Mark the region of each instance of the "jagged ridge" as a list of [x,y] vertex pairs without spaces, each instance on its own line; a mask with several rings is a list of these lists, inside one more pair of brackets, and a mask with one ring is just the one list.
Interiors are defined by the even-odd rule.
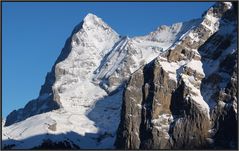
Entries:
[[[234,76],[237,75],[229,66],[233,66],[236,70],[236,64],[237,56],[235,52],[237,48],[236,42],[237,38],[236,33],[237,29],[236,20],[236,15],[231,3],[217,3],[205,13],[203,19],[200,24],[188,32],[173,46],[167,51],[149,64],[142,68],[132,75],[124,92],[120,126],[119,127],[115,144],[117,148],[130,149],[181,149],[224,148],[237,148],[237,138],[235,135],[237,132],[237,120],[236,116],[237,112],[237,95],[235,86],[237,82]],[[220,90],[220,95],[215,98]],[[234,59],[229,62],[228,58]],[[227,89],[226,91],[221,89]]]
[[[149,136],[144,137],[144,133],[131,137],[135,139],[141,138],[132,146],[125,146],[125,148],[168,148],[174,141],[174,147],[181,148],[184,143],[193,144],[189,140],[187,143],[180,141],[175,141],[182,139],[178,135],[187,137],[190,134],[179,131],[175,131],[175,129],[190,128],[198,125],[197,121],[201,121],[203,126],[192,130],[199,133],[197,138],[198,144],[190,146],[197,147],[205,143],[204,139],[207,135],[206,131],[210,126],[207,119],[210,118],[209,111],[208,100],[206,104],[203,97],[199,92],[200,80],[207,77],[201,67],[194,70],[194,65],[203,65],[206,63],[200,61],[203,57],[202,53],[197,51],[218,29],[224,31],[221,27],[228,25],[228,17],[225,16],[224,12],[231,7],[231,3],[217,3],[213,9],[209,9],[202,19],[192,20],[188,22],[175,24],[169,27],[165,26],[160,27],[148,35],[144,36],[131,38],[120,36],[101,19],[92,14],[88,14],[80,24],[76,26],[52,69],[47,75],[45,83],[42,87],[38,98],[30,103],[24,108],[10,114],[7,118],[6,126],[4,130],[4,144],[13,148],[32,148],[44,143],[44,141],[49,139],[59,143],[64,142],[69,138],[72,148],[76,144],[81,148],[112,148],[116,137],[116,132],[119,122],[123,92],[125,82],[129,79],[131,74],[135,72],[131,78],[140,71],[142,75],[151,73],[155,76],[143,76],[144,79],[142,83],[144,91],[143,95],[145,100],[141,103],[137,104],[138,112],[142,114],[143,120],[139,126],[137,121],[133,121],[132,124],[139,127],[134,130],[150,132],[152,123],[154,126],[153,132],[165,137],[165,139],[156,135]],[[29,136],[42,136],[36,143],[28,143],[32,139],[21,141]],[[174,123],[174,129],[169,128],[168,124],[185,115],[190,119],[184,118]],[[137,70],[158,56],[157,63],[150,64],[144,69]],[[164,99],[163,106],[159,107],[155,107],[159,102],[151,102],[156,95],[156,100],[160,100]],[[184,94],[179,97],[179,101],[183,101],[186,97],[186,106],[180,106],[176,100],[178,99],[178,94]],[[230,88],[233,97],[234,93],[235,82],[232,82]],[[152,146],[151,137],[155,140],[160,141],[161,145],[156,143]],[[135,109],[134,104],[130,104],[126,108],[130,107],[132,114]],[[57,139],[51,138],[46,134],[59,135]],[[142,91],[130,94],[139,97]],[[159,81],[159,85],[155,85],[157,82],[157,77],[163,75]],[[175,105],[170,104],[170,98],[174,98]],[[124,128],[119,131],[117,142],[119,139],[120,133],[124,133]],[[215,113],[215,118],[224,118]],[[170,85],[166,91],[161,88]],[[135,90],[139,91],[141,86],[137,86]],[[125,102],[123,103],[123,112],[126,107]],[[37,125],[39,131],[34,131]],[[128,141],[126,137],[126,139],[130,145],[133,140]],[[153,123],[147,122],[151,118]],[[234,100],[233,107],[237,106]],[[142,107],[147,109],[141,112]],[[232,17],[231,22],[236,19]],[[65,132],[67,135],[60,135]],[[226,21],[224,25],[221,21]],[[165,53],[161,53],[169,48]],[[164,35],[170,35],[165,38]],[[125,121],[122,118],[121,123]],[[156,90],[155,94],[151,93]],[[137,79],[139,82],[143,80]],[[166,132],[170,130],[170,134]]]

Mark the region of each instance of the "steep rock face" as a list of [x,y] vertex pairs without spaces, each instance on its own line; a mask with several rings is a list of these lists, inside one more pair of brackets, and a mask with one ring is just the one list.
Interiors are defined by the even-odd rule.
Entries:
[[[119,35],[98,17],[89,13],[80,24],[76,26],[57,60],[46,77],[46,81],[42,87],[38,98],[28,103],[25,108],[13,112],[8,116],[3,135],[3,146],[9,149],[23,149],[52,147],[56,149],[56,144],[65,148],[102,149],[114,148],[114,142],[116,138],[116,131],[120,122],[121,102],[123,96],[122,114],[115,147],[154,149],[179,148],[201,148],[219,144],[231,147],[235,146],[236,134],[235,124],[231,125],[230,121],[237,122],[237,102],[235,96],[237,92],[236,70],[237,66],[234,60],[236,56],[236,32],[235,14],[230,11],[231,3],[217,3],[205,13],[203,18],[175,24],[171,26],[161,26],[146,36],[130,38]],[[130,78],[129,82],[123,93],[124,84]],[[224,134],[227,140],[222,143]],[[233,128],[233,133],[227,130]],[[211,93],[211,86],[215,90]],[[160,56],[152,62],[159,54]],[[220,92],[220,97],[216,97]],[[230,67],[234,66],[233,71]],[[207,81],[215,81],[213,83]]]
[[[40,90],[39,97],[30,101],[24,108],[11,112],[7,117],[5,126],[8,126],[14,123],[22,121],[29,117],[61,108],[71,111],[77,112],[80,110],[84,111],[89,109],[89,108],[96,100],[100,99],[108,94],[117,92],[133,72],[156,57],[162,52],[166,50],[187,31],[200,22],[200,19],[196,20],[192,20],[184,23],[177,23],[170,26],[160,26],[153,32],[148,35],[139,37],[135,37],[131,39],[127,37],[121,37],[103,21],[103,20],[92,14],[88,14],[80,24],[75,27],[71,35],[66,41],[65,45],[50,72],[47,73],[45,81]],[[89,90],[91,92],[95,92],[94,95],[88,95]],[[82,109],[81,105],[90,106],[87,108]]]
[[115,144],[117,148],[125,148],[136,149],[140,148],[145,149],[159,149],[182,148],[189,148],[188,143],[191,148],[195,148],[200,147],[206,143],[205,139],[207,136],[207,132],[209,129],[209,120],[207,108],[198,104],[193,96],[190,96],[192,92],[191,88],[186,85],[182,78],[178,83],[173,79],[171,78],[169,74],[160,63],[163,61],[156,60],[136,72],[131,78],[124,93],[123,103],[121,115],[121,120],[118,131],[117,139]]
[[[117,134],[117,138],[115,144],[117,148],[132,149],[173,149],[220,148],[236,148],[237,120],[237,97],[236,63],[237,59],[236,52],[237,47],[236,43],[237,35],[236,16],[231,3],[217,3],[205,13],[200,23],[185,34],[165,53],[161,54],[158,58],[153,61],[133,74],[130,79],[124,92],[121,119]],[[221,91],[224,87],[225,91]],[[221,101],[229,103],[221,103]],[[233,69],[228,66],[234,67]]]
[[[89,14],[84,18],[82,28],[74,35],[73,35],[71,44],[72,48],[67,58],[56,65],[55,70],[55,75],[56,81],[52,87],[55,101],[60,102],[61,106],[67,111],[74,112],[85,111],[82,109],[82,105],[89,106],[96,100],[100,97],[107,94],[100,88],[92,83],[92,73],[97,67],[104,55],[108,53],[114,45],[119,39],[118,34],[99,18],[96,15]],[[92,91],[92,96],[87,94]]]
[[[162,26],[158,28],[153,32],[148,35],[139,37],[135,37],[131,39],[127,37],[121,37],[103,21],[103,20],[92,14],[88,14],[80,24],[75,27],[72,33],[65,43],[65,45],[50,72],[47,73],[45,81],[40,90],[39,97],[30,101],[24,108],[11,112],[7,117],[5,126],[8,126],[14,123],[22,121],[29,117],[61,108],[71,111],[77,112],[80,110],[86,111],[81,108],[82,104],[89,106],[102,97],[113,92],[121,87],[133,72],[134,72],[140,67],[149,62],[159,55],[162,52],[166,50],[189,29],[198,24],[199,20],[194,20],[183,23],[177,23],[169,27],[167,26]],[[98,93],[94,95],[87,95],[89,91]],[[168,33],[168,37],[164,35]],[[79,100],[84,100],[83,102]]]
[[189,30],[200,22],[200,19],[195,19],[190,21],[182,23],[177,23],[170,26],[166,26],[164,25],[159,27],[154,31],[148,34],[148,35],[130,38],[126,37],[122,37],[114,46],[112,50],[103,58],[102,62],[99,67],[95,70],[94,83],[99,83],[100,86],[109,93],[113,92],[117,88],[124,84],[126,80],[128,80],[129,76],[142,66],[148,63],[155,58],[161,53],[166,50],[177,40],[184,34]]
[[199,53],[204,57],[202,61],[206,68],[205,72],[206,76],[202,81],[201,90],[202,94],[211,107],[211,126],[210,135],[215,141],[216,148],[236,148],[238,139],[237,134],[238,131],[237,126],[237,105],[238,97],[237,65],[238,60],[237,47],[237,28],[236,18],[237,14],[233,11],[227,11],[223,17],[228,22],[221,22],[221,26],[218,32],[209,39],[211,40],[206,43],[199,49]]
[[[142,68],[134,73],[129,82],[125,90],[124,94],[121,118],[121,122],[119,126],[116,144],[116,148],[132,148],[130,149],[145,148],[157,149],[164,148],[169,148],[170,145],[167,139],[169,136],[167,132],[169,129],[168,125],[172,120],[169,104],[171,98],[172,92],[176,85],[175,81],[169,79],[169,75],[164,70],[158,62],[153,62]],[[161,145],[152,142],[152,138],[155,138]]]
[[21,109],[12,111],[7,117],[6,119],[5,126],[8,126],[14,123],[24,120],[29,117],[38,114],[54,110],[59,108],[60,107],[58,103],[54,101],[52,96],[49,96],[48,98],[43,101],[44,100],[39,99],[31,100],[31,101],[27,103],[25,107]]
[[[13,112],[7,117],[7,121],[4,127],[3,141],[4,147],[16,149],[33,148],[42,144],[42,147],[51,145],[52,144],[42,142],[42,140],[50,140],[60,142],[64,142],[66,137],[82,148],[90,149],[99,148],[114,148],[113,144],[115,139],[120,117],[122,100],[123,86],[132,73],[155,58],[161,53],[169,48],[173,43],[194,26],[199,23],[200,19],[182,23],[178,23],[171,26],[161,26],[148,35],[139,37],[129,38],[125,36],[120,36],[101,19],[92,14],[88,14],[80,24],[76,26],[71,35],[67,40],[63,49],[49,73],[47,73],[46,80],[40,91],[39,97],[31,101],[23,108]],[[78,134],[78,136],[58,135],[72,132]],[[56,140],[48,136],[50,134],[59,136]],[[31,144],[31,138],[37,138],[38,140]]]
[[[90,76],[88,73],[91,72],[101,59],[110,49],[119,38],[118,34],[99,18],[92,14],[88,14],[80,24],[76,26],[71,35],[67,40],[64,47],[52,68],[51,72],[47,74],[45,83],[42,87],[38,98],[31,101],[23,108],[16,111],[11,112],[7,117],[6,122],[6,127],[12,124],[23,120],[31,116],[42,113],[54,110],[64,106],[65,110],[70,107],[70,111],[76,109],[78,101],[74,101],[73,98],[68,98],[68,96],[73,97],[78,97],[72,94],[63,95],[68,92],[70,88],[76,86],[79,82],[83,84],[84,79]],[[89,88],[94,90],[98,89],[91,85]],[[75,88],[74,87],[75,91],[79,90],[80,88]],[[100,32],[102,37],[98,37]],[[87,50],[87,53],[83,52]],[[80,55],[82,57],[76,57]],[[85,75],[83,76],[77,76],[79,75]],[[67,84],[67,90],[65,87]]]
[[55,81],[55,72],[54,72],[56,64],[60,62],[65,59],[69,55],[71,48],[71,37],[81,28],[82,24],[81,22],[80,24],[76,26],[71,35],[66,41],[66,42],[63,49],[62,49],[61,53],[54,64],[51,70],[51,72],[48,72],[46,77],[45,82],[42,86],[39,95],[39,97],[28,102],[25,107],[17,110],[12,111],[7,117],[6,120],[5,126],[8,126],[12,124],[23,120],[31,116],[42,113],[50,111],[56,109],[60,108],[60,106],[59,102],[54,101],[53,98],[53,94],[52,87]]
[[72,47],[71,42],[72,44],[72,38],[82,27],[84,23],[84,21],[83,21],[77,25],[72,32],[70,36],[66,41],[64,46],[60,54],[56,60],[50,72],[47,73],[46,77],[45,82],[41,87],[38,98],[32,100],[27,103],[25,107],[17,110],[12,111],[8,116],[7,116],[5,125],[8,126],[14,123],[24,120],[29,117],[32,116],[46,112],[61,108],[60,107],[60,102],[57,102],[57,100],[54,100],[54,96],[53,92],[52,87],[56,80],[55,72],[55,68],[58,63],[66,59],[69,55],[71,51]]
[[[179,84],[173,95],[171,102],[171,109],[172,113],[175,118],[172,124],[170,125],[171,127],[169,134],[171,134],[173,142],[171,147],[174,148],[193,149],[202,148],[206,147],[207,143],[208,132],[210,124],[209,120],[208,113],[203,106],[203,104],[197,104],[199,103],[194,96],[189,96],[193,94],[192,93],[191,88],[186,86],[186,83],[182,80],[183,81],[179,81]],[[202,103],[204,102],[199,102]]]

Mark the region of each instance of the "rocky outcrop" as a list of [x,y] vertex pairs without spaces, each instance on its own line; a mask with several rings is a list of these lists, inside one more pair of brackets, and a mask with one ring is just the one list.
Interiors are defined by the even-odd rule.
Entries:
[[26,119],[27,118],[34,115],[39,114],[50,111],[57,109],[60,107],[58,103],[53,100],[52,96],[49,96],[48,98],[43,101],[39,99],[36,99],[31,101],[26,104],[24,108],[17,110],[12,111],[7,117],[6,119],[5,126],[8,126],[14,123],[19,122]]
[[[177,23],[170,26],[160,26],[154,31],[145,36],[131,38],[120,36],[101,19],[92,14],[88,14],[82,22],[74,30],[66,42],[65,46],[46,78],[45,82],[40,91],[39,97],[29,102],[24,108],[12,112],[7,118],[3,134],[3,148],[8,149],[30,148],[39,149],[76,149],[80,147],[85,149],[104,148],[114,148],[113,144],[116,136],[115,147],[119,149],[220,149],[236,148],[237,144],[237,72],[237,27],[235,6],[228,2],[218,2],[203,14],[202,18],[182,23]],[[121,118],[119,127],[116,135],[116,130],[118,126],[119,118]],[[122,92],[123,94],[123,103],[121,108]],[[31,143],[33,139],[38,142]]]
[[205,147],[206,147],[207,143],[208,132],[210,124],[208,114],[205,110],[202,110],[202,106],[197,104],[197,102],[193,99],[195,98],[187,97],[192,93],[183,80],[180,80],[177,88],[173,94],[171,101],[171,110],[173,114],[174,117],[176,117],[171,125],[171,130],[170,128],[169,134],[171,134],[173,142],[172,144],[172,148],[181,149],[201,149]]
[[[149,62],[171,46],[177,39],[191,28],[199,23],[199,19],[186,22],[173,24],[172,26],[162,26],[145,36],[130,38],[126,36],[120,36],[109,26],[103,22],[103,20],[92,14],[88,14],[82,22],[74,28],[73,32],[67,40],[64,47],[56,61],[52,67],[51,71],[47,73],[44,84],[42,86],[38,98],[29,101],[25,107],[18,110],[15,110],[8,115],[6,121],[6,126],[22,121],[32,116],[61,108],[70,111],[78,112],[81,108],[82,104],[91,107],[94,102],[106,96],[116,92],[123,86],[132,73],[142,66]],[[87,94],[92,91],[97,92],[96,94],[91,95]],[[164,36],[166,34],[169,36]]]
[[237,57],[236,53],[237,45],[237,34],[236,15],[231,3],[224,3],[218,2],[204,14],[201,23],[186,34],[172,47],[165,53],[133,74],[130,79],[124,91],[120,125],[118,129],[117,136],[115,144],[116,148],[125,149],[185,149],[236,148],[237,132],[237,79],[235,78],[237,75]]
[[[202,61],[204,65],[210,62],[211,69],[214,68],[211,72],[206,72],[206,77],[202,81],[201,90],[202,94],[207,102],[210,102],[211,106],[211,110],[210,114],[211,118],[211,125],[210,136],[214,141],[214,148],[220,149],[229,148],[237,148],[238,144],[238,129],[237,125],[238,121],[237,117],[238,93],[238,83],[237,78],[238,74],[237,71],[238,67],[237,64],[238,60],[237,43],[237,34],[238,28],[236,24],[237,15],[234,10],[228,11],[224,14],[223,19],[227,20],[227,23],[223,22],[221,24],[221,28],[216,34],[212,36],[208,42],[199,49],[199,53],[201,54],[204,59]],[[212,64],[212,62],[217,62],[217,64]],[[210,88],[210,93],[206,92]]]
[[28,102],[25,106],[26,107],[16,110],[12,111],[7,117],[6,119],[5,126],[8,126],[14,123],[24,120],[29,117],[35,115],[54,110],[60,108],[60,102],[55,101],[53,98],[53,92],[52,87],[55,81],[55,68],[56,64],[57,64],[66,58],[67,58],[70,52],[71,48],[71,37],[81,28],[82,24],[81,22],[80,24],[75,27],[71,35],[66,41],[65,45],[61,52],[61,53],[54,64],[50,72],[48,72],[45,79],[45,83],[42,85],[39,93],[39,97]]
[[[146,66],[138,70],[131,78],[124,93],[123,104],[121,118],[121,122],[119,126],[118,135],[116,146],[118,148],[132,148],[130,149],[147,148],[155,149],[164,148],[168,148],[169,144],[168,140],[163,138],[168,137],[167,131],[170,129],[167,126],[171,119],[171,112],[169,108],[169,103],[171,98],[172,92],[176,85],[175,81],[169,79],[168,73],[163,70],[157,62],[153,62]],[[161,141],[161,146],[149,141],[153,138],[157,138],[160,143]],[[164,120],[165,123],[161,123],[156,120]],[[129,130],[125,131],[126,127]],[[159,119],[163,117],[166,119]]]
[[116,144],[115,142],[116,148],[135,149],[159,149],[182,148],[189,148],[188,143],[191,148],[200,148],[207,143],[206,140],[209,128],[209,120],[208,113],[201,109],[201,107],[190,97],[188,97],[192,92],[182,79],[178,83],[169,77],[169,73],[165,71],[159,61],[156,60],[136,72],[131,78],[124,93],[123,103],[121,115],[121,122],[119,126]]
[[81,148],[77,145],[68,140],[67,140],[56,142],[51,141],[53,140],[47,139],[43,141],[42,144],[36,147],[32,148],[33,149],[37,149],[37,150],[41,149],[45,150],[43,149],[79,149]]
[[2,126],[6,125],[5,124],[5,121],[2,117]]

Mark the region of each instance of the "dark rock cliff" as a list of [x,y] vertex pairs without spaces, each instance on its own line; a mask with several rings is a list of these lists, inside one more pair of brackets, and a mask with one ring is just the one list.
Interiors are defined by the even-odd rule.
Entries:
[[137,71],[130,78],[124,91],[120,125],[118,129],[117,136],[115,144],[116,148],[125,149],[219,149],[237,149],[237,95],[238,97],[237,89],[238,85],[237,78],[237,15],[235,10],[235,6],[231,8],[228,3],[217,3],[205,13],[201,23],[165,53]]

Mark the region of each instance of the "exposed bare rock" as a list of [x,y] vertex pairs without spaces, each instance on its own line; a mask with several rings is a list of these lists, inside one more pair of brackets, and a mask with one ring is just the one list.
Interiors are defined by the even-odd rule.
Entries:
[[154,60],[133,74],[128,82],[124,92],[120,126],[119,126],[115,144],[117,148],[126,149],[185,149],[236,148],[237,132],[237,78],[237,63],[236,46],[237,35],[236,16],[231,3],[218,2],[204,14],[201,23],[180,38],[166,53],[162,54]]
[[237,48],[237,3],[225,2],[218,2],[206,11],[201,18],[174,24],[170,26],[163,25],[147,35],[138,37],[130,38],[126,36],[121,36],[116,32],[100,18],[92,14],[88,14],[80,24],[76,26],[71,35],[67,40],[63,49],[52,68],[46,77],[45,82],[41,88],[39,96],[31,101],[24,108],[11,112],[7,117],[5,124],[3,120],[2,149],[80,149],[110,149],[114,148],[119,149],[236,149],[238,144],[237,129],[238,123],[237,110],[238,93],[237,68],[238,55]]
[[42,101],[40,97],[39,99],[33,100],[27,103],[25,107],[21,109],[12,111],[7,117],[6,119],[5,126],[8,126],[12,124],[23,120],[31,116],[42,113],[54,110],[59,108],[60,107],[58,103],[54,101],[53,100],[52,96],[46,96],[49,97],[44,99],[46,100]]
[[42,144],[31,149],[39,149],[37,150],[42,149],[79,149],[81,148],[77,145],[68,140],[56,142],[51,141],[53,140],[48,139],[44,140]]

